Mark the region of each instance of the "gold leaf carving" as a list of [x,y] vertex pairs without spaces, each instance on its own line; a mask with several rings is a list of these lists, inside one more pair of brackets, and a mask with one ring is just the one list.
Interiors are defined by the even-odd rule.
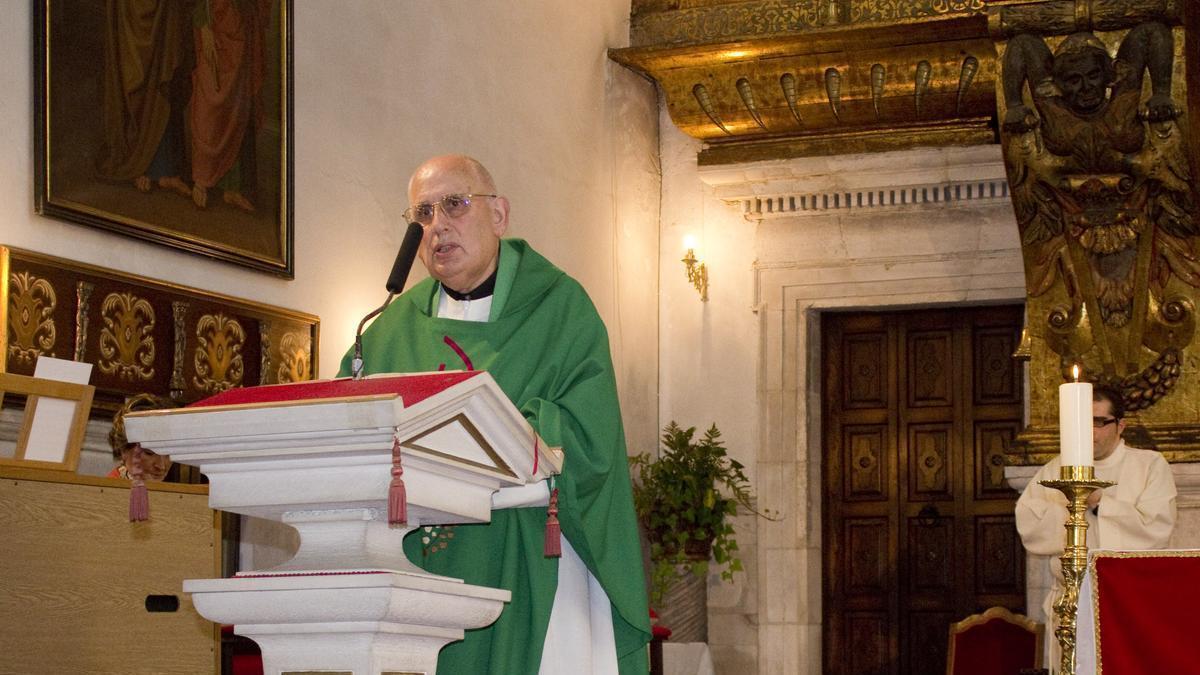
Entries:
[[961,113],[965,96],[979,69],[979,62],[977,58],[972,55],[968,55],[963,61],[960,71],[960,75],[956,103],[956,113]]
[[886,82],[886,67],[880,63],[876,63],[871,66],[870,73],[872,103],[875,116],[879,118],[880,112],[880,105]]
[[155,325],[155,313],[151,304],[145,299],[126,292],[108,294],[101,305],[101,314],[104,324],[100,332],[99,343],[100,358],[96,366],[102,373],[110,375],[116,374],[120,379],[131,379],[150,380],[154,374],[153,364],[155,348],[152,332]]
[[850,17],[852,22],[877,22],[945,15],[953,13],[978,13],[985,9],[984,0],[852,0],[851,4]]
[[804,121],[797,107],[798,100],[796,79],[794,74],[790,72],[786,72],[780,78],[780,84],[790,111],[794,119],[803,126]]
[[834,117],[840,122],[841,102],[841,74],[836,68],[830,67],[825,70],[824,75],[825,88],[830,107]]
[[711,4],[707,6],[697,6],[693,3],[677,3],[678,10],[636,12],[636,3],[631,25],[631,43],[636,46],[656,44],[702,43],[778,35],[784,33],[811,30],[850,23],[869,23],[956,14],[975,14],[984,12],[985,0],[759,0]]
[[304,381],[310,378],[310,342],[307,336],[298,333],[290,332],[284,335],[280,343],[281,362],[277,372],[277,381],[280,383]]
[[767,128],[759,114],[755,101],[751,84],[746,76],[737,80],[735,86],[747,110],[759,127],[766,130]]
[[692,92],[699,106],[712,122],[726,134],[730,134],[730,132],[716,112],[712,102],[711,97],[706,86],[702,83],[698,83],[693,86]]
[[928,60],[922,60],[917,63],[914,78],[914,97],[916,112],[919,118],[923,112],[923,102],[930,88],[932,76],[932,66]]
[[194,355],[194,362],[196,374],[192,382],[201,392],[211,394],[241,385],[244,373],[244,366],[242,352],[246,337],[245,331],[238,321],[221,313],[213,315],[204,315],[198,321],[196,331],[197,345]]
[[52,356],[56,338],[56,331],[52,316],[56,303],[56,296],[53,288],[48,281],[25,272],[17,272],[10,275],[11,291],[11,303],[9,317],[9,327],[12,337],[9,347],[9,356],[18,364],[32,364],[40,354],[45,354]]

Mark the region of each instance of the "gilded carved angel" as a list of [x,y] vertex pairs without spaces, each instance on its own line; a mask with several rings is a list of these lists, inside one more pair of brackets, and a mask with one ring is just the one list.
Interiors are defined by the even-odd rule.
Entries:
[[[1006,110],[1003,121],[1011,186],[1025,254],[1030,299],[1040,296],[1061,280],[1072,302],[1070,326],[1075,331],[1108,332],[1073,341],[1075,346],[1104,343],[1103,370],[1108,379],[1126,386],[1146,373],[1129,372],[1146,348],[1159,357],[1171,350],[1174,359],[1191,338],[1191,330],[1154,331],[1154,323],[1175,324],[1192,311],[1168,286],[1176,278],[1193,289],[1200,288],[1200,265],[1195,248],[1198,227],[1188,161],[1181,133],[1175,122],[1181,112],[1171,97],[1174,46],[1170,28],[1150,21],[1129,30],[1113,58],[1102,41],[1090,32],[1078,32],[1064,38],[1053,53],[1040,37],[1024,33],[1011,38],[1003,58],[1002,83]],[[1142,103],[1144,77],[1150,77],[1150,96]],[[1064,359],[1085,356],[1069,353],[1061,345],[1056,349]],[[1026,82],[1034,110],[1025,101]],[[1081,318],[1086,313],[1093,317],[1090,327]]]

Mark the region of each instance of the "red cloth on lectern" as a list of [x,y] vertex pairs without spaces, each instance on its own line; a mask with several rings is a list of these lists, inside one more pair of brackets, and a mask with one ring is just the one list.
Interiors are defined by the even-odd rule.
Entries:
[[368,378],[357,380],[347,378],[275,385],[268,385],[231,389],[194,403],[189,407],[198,407],[275,402],[312,399],[339,398],[385,394],[399,394],[406,407],[437,394],[472,377],[479,375],[481,371],[447,371],[443,372]]
[[1200,623],[1197,619],[1200,603],[1200,556],[1165,553],[1161,555],[1132,557],[1098,556],[1094,559],[1095,568],[1099,658],[1101,672],[1119,675],[1200,673]]

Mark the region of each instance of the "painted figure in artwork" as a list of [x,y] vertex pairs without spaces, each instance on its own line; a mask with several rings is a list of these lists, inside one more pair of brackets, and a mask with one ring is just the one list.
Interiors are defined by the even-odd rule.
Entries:
[[[1064,38],[1053,53],[1041,37],[1022,33],[1012,38],[1003,57],[1005,150],[1026,263],[1027,284],[1030,301],[1059,287],[1044,317],[1047,343],[1062,359],[1064,368],[1082,360],[1088,377],[1120,388],[1131,411],[1150,406],[1167,393],[1178,376],[1183,350],[1192,340],[1195,318],[1191,296],[1200,285],[1195,196],[1181,131],[1175,120],[1182,114],[1171,97],[1174,46],[1170,28],[1150,21],[1129,30],[1113,57],[1098,36],[1083,31]],[[1143,83],[1148,73],[1151,93],[1143,100]],[[1024,85],[1028,84],[1033,106],[1027,105]]]
[[256,209],[252,199],[256,172],[256,130],[261,127],[264,111],[261,97],[265,76],[265,32],[270,15],[271,0],[200,0],[194,12],[196,62],[192,77],[192,92],[190,104],[192,191],[193,200],[198,207],[207,207],[208,191],[215,187],[221,188],[225,202],[250,213]]
[[183,179],[184,155],[183,107],[187,97],[180,94],[185,73],[187,42],[185,4],[174,0],[113,0],[107,3],[105,19],[103,94],[101,109],[103,124],[103,141],[96,165],[98,175],[112,180],[131,181],[139,191],[147,192],[156,187],[172,190],[185,196],[191,193]]

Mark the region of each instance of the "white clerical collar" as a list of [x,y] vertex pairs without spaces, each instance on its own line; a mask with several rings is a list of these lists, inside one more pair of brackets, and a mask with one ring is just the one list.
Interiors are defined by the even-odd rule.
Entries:
[[485,298],[457,300],[449,296],[443,287],[439,292],[439,298],[437,316],[441,318],[481,322],[485,322],[489,320],[493,296],[488,294]]
[[1126,453],[1126,446],[1123,439],[1118,441],[1117,446],[1109,456],[1101,460],[1095,460],[1094,464],[1098,468],[1107,468],[1119,465],[1121,461]]

